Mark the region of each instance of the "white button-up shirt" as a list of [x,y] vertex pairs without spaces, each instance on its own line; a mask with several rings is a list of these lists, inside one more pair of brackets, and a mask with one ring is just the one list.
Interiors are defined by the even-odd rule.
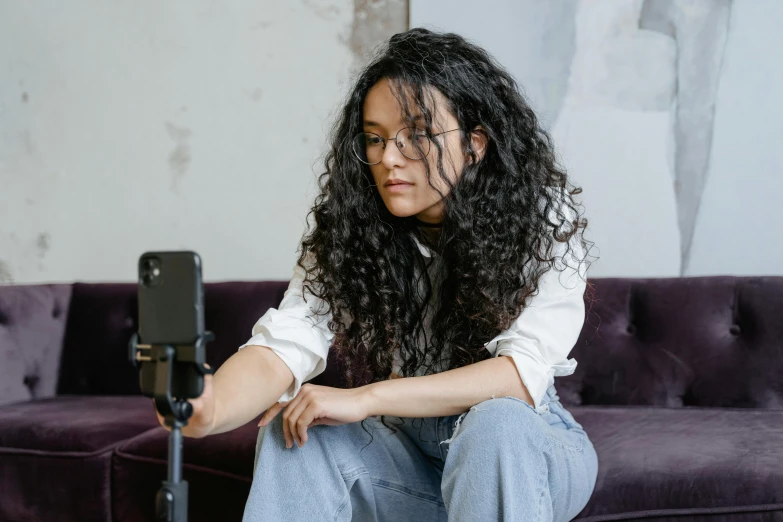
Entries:
[[[580,262],[582,249],[574,236],[570,256],[563,256],[565,245],[556,243],[561,250],[557,254],[557,270],[550,269],[539,279],[539,292],[533,296],[510,327],[484,345],[492,356],[507,356],[511,357],[538,411],[544,411],[546,406],[542,402],[555,377],[573,374],[577,364],[576,360],[567,358],[581,331],[585,317],[584,294],[586,287],[586,275]],[[303,383],[312,379],[325,370],[328,352],[334,337],[328,326],[330,315],[316,315],[313,310],[325,310],[325,304],[308,292],[303,296],[304,269],[297,265],[290,283],[278,308],[270,308],[254,325],[251,338],[239,350],[249,345],[269,346],[293,372],[294,381],[278,402],[289,401],[297,395]],[[432,258],[435,254],[416,239],[417,245],[423,256]]]

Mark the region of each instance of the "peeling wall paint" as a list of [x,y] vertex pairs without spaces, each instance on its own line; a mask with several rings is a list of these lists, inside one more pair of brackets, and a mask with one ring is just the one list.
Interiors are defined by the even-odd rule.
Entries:
[[433,26],[465,35],[486,48],[514,74],[552,136],[558,158],[581,188],[589,223],[588,234],[601,258],[590,268],[593,276],[659,277],[685,275],[783,275],[783,245],[769,238],[783,236],[783,208],[778,199],[783,190],[783,149],[778,144],[783,118],[783,73],[776,50],[783,47],[783,36],[778,27],[783,14],[783,3],[776,0],[604,0],[593,2],[541,2],[537,0],[487,0],[479,11],[468,0],[411,0],[411,26]]
[[[151,19],[138,6],[116,5],[95,9],[97,0],[77,0],[66,5],[56,0],[10,3],[0,10],[0,99],[0,268],[0,282],[133,281],[137,257],[146,250],[194,249],[201,253],[207,280],[289,279],[326,147],[327,133],[349,85],[350,76],[372,47],[407,27],[407,2],[394,0],[300,0],[271,3],[242,0],[227,5],[201,0],[190,2],[187,11],[164,3]],[[51,27],[73,36],[63,41],[51,37]],[[82,9],[85,17],[72,17],[73,9]]]
[[353,11],[353,20],[349,44],[351,50],[359,61],[364,58],[379,44],[383,42],[395,34],[407,30],[408,26],[408,0],[354,0]]
[[45,232],[39,234],[37,239],[38,257],[42,259],[46,254],[50,247],[50,235]]
[[[356,2],[349,0],[270,2],[239,0],[229,5],[202,0],[193,0],[185,10],[173,4],[160,4],[153,17],[134,4],[105,5],[94,0],[76,0],[67,4],[55,0],[5,3],[0,11],[0,210],[0,280],[5,282],[132,281],[138,256],[146,250],[194,249],[202,255],[206,280],[290,279],[307,212],[312,202],[329,129],[364,47],[380,42],[389,31],[405,30],[403,12],[392,2]],[[52,38],[51,26],[70,38]]]
[[674,116],[674,188],[680,237],[680,274],[684,275],[688,269],[694,232],[708,173],[708,165],[712,143],[712,133],[717,92],[728,28],[731,0],[691,0],[687,4],[681,1],[657,2],[645,0],[642,6],[639,23],[640,28],[656,31],[671,37],[676,48],[676,66],[677,74]]
[[14,283],[13,278],[11,273],[10,266],[4,261],[0,260],[0,283]]
[[186,174],[191,161],[191,150],[188,142],[192,133],[190,129],[178,127],[170,122],[166,122],[165,125],[170,138],[174,141],[175,147],[169,156],[169,165],[172,175],[171,185],[172,191],[177,192],[177,185],[179,180]]

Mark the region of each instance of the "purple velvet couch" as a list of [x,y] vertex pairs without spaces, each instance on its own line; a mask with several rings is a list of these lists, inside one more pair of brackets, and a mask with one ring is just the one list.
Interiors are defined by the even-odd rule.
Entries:
[[[596,279],[582,335],[572,354],[580,362],[576,374],[556,381],[561,399],[591,436],[599,456],[600,469],[595,493],[578,520],[710,520],[763,521],[783,520],[783,277],[703,277],[675,279]],[[145,521],[154,519],[154,496],[166,474],[167,432],[158,426],[150,399],[139,395],[137,372],[126,360],[128,340],[136,326],[135,284],[78,284],[0,287],[0,521]],[[190,482],[190,521],[240,521],[251,480],[257,429],[252,423],[232,432],[198,440],[186,439],[184,446],[184,478]],[[281,282],[209,283],[206,290],[206,324],[218,337],[208,348],[208,363],[217,368],[247,339],[257,318],[281,300],[286,284]],[[331,364],[315,382],[339,386],[338,363]]]

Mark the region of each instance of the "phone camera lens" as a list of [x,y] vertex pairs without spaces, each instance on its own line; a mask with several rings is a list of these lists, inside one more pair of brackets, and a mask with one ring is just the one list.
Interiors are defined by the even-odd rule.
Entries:
[[141,272],[140,276],[141,282],[144,286],[155,286],[160,283],[161,269],[161,264],[160,259],[153,257],[143,259],[141,266]]

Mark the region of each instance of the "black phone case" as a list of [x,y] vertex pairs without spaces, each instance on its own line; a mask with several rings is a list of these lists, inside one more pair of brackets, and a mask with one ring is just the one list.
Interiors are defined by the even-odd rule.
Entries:
[[[174,251],[170,252],[147,252],[138,259],[138,329],[139,343],[147,345],[197,345],[197,340],[205,334],[201,260],[197,253],[189,251]],[[177,362],[173,365],[171,395],[177,398],[194,398],[202,395],[204,382],[203,376],[193,363]],[[140,362],[140,384],[143,395],[154,396],[154,362]],[[198,343],[199,349],[204,350],[204,343]],[[206,360],[202,353],[201,361]]]

